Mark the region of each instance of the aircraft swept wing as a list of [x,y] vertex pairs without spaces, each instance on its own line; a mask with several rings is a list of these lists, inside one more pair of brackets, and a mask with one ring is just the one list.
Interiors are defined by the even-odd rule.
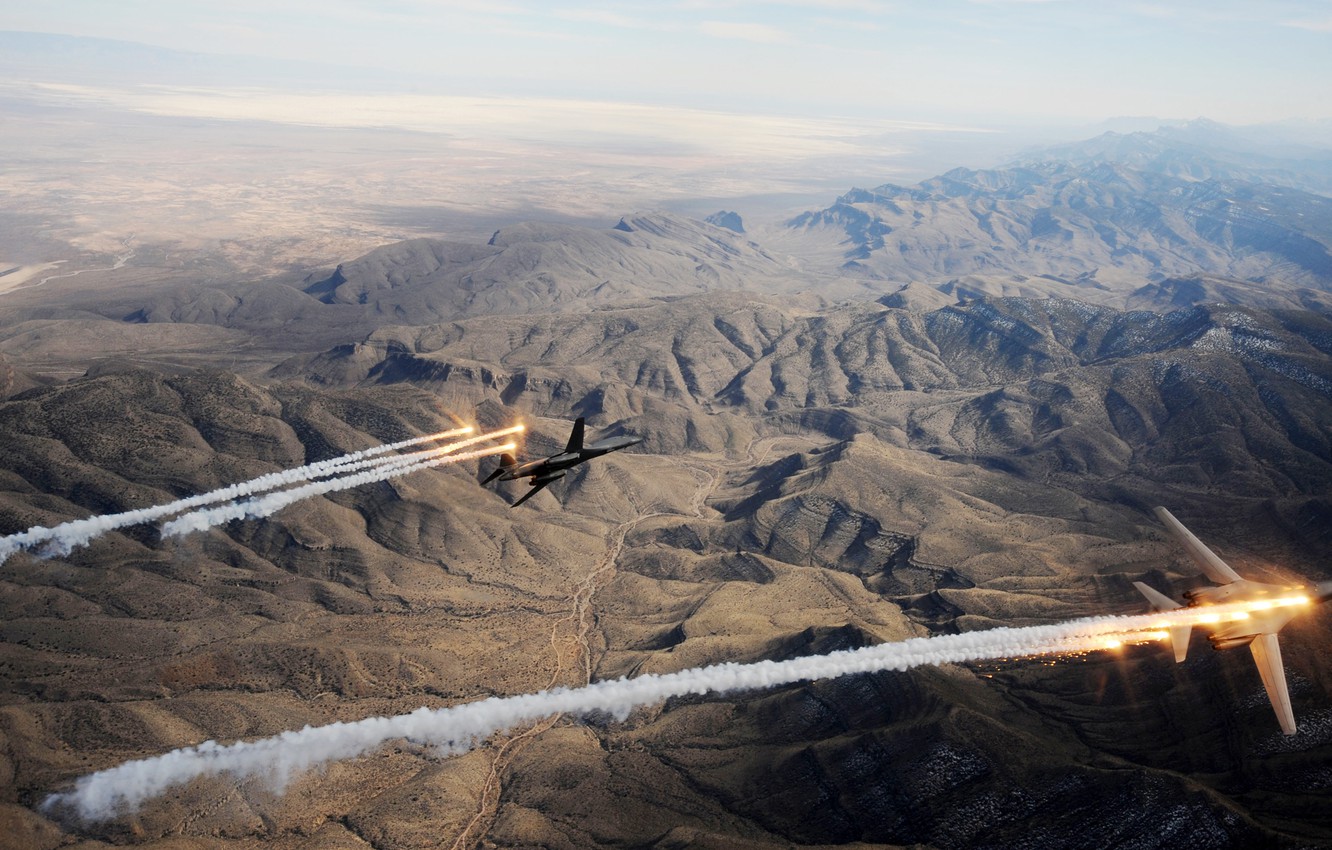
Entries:
[[[1283,732],[1288,735],[1296,734],[1296,726],[1276,633],[1299,611],[1290,602],[1325,601],[1332,596],[1332,582],[1323,582],[1312,588],[1259,583],[1242,578],[1162,506],[1154,511],[1215,586],[1196,589],[1185,593],[1190,608],[1227,603],[1245,603],[1246,610],[1226,618],[1199,617],[1198,622],[1210,631],[1209,638],[1215,648],[1224,649],[1248,645],[1257,666],[1265,689]],[[1181,608],[1180,604],[1142,582],[1134,582],[1135,587],[1147,598],[1154,610],[1165,611]],[[1181,624],[1168,627],[1177,663],[1184,661],[1191,625]]]
[[1157,516],[1183,545],[1204,573],[1216,584],[1226,584],[1242,580],[1238,574],[1207,547],[1164,507],[1159,506],[1154,510]]

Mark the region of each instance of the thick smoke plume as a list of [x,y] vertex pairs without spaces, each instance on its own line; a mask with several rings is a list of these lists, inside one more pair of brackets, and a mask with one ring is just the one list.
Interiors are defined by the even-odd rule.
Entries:
[[[422,708],[408,714],[305,728],[261,740],[223,745],[212,741],[125,764],[80,778],[70,792],[53,795],[42,804],[45,811],[70,811],[85,821],[104,821],[135,810],[146,801],[172,787],[200,777],[226,774],[236,779],[265,776],[278,791],[296,774],[331,761],[359,756],[390,740],[404,738],[435,746],[445,755],[463,752],[491,734],[562,712],[577,715],[605,712],[623,720],[633,709],[683,695],[721,694],[846,675],[942,664],[1099,649],[1170,625],[1199,622],[1196,608],[1148,615],[1089,618],[1048,626],[1009,628],[914,639],[778,662],[726,663],[661,675],[648,675],[518,696],[496,697],[443,709]],[[1209,611],[1226,613],[1227,606],[1212,606]]]
[[380,464],[370,469],[341,477],[309,483],[287,490],[278,491],[241,502],[193,511],[165,524],[161,532],[164,539],[203,530],[237,519],[266,517],[295,502],[316,496],[380,481],[437,466],[470,460],[514,450],[514,443],[509,443],[458,454],[443,454],[440,449],[396,457],[393,462]]
[[[43,555],[63,556],[108,532],[133,525],[155,521],[204,506],[225,502],[333,475],[344,475],[364,468],[397,463],[408,456],[390,454],[406,448],[461,436],[475,430],[469,426],[378,446],[290,469],[263,475],[253,479],[160,505],[66,522],[53,527],[38,526],[0,538],[0,564],[15,552],[41,545]],[[417,461],[427,454],[453,451],[486,439],[512,433],[512,428],[501,432],[472,438],[415,455]]]

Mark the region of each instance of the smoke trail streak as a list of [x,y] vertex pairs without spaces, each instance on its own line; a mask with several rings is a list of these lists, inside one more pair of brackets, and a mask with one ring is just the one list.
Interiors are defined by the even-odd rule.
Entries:
[[38,526],[0,538],[0,565],[15,552],[46,542],[45,551],[52,555],[63,556],[110,531],[137,524],[150,522],[202,506],[243,497],[333,474],[340,474],[369,465],[393,461],[379,456],[413,446],[458,436],[472,432],[473,428],[465,427],[377,446],[288,470],[271,473],[205,493],[150,507],[70,521],[51,527]]
[[456,463],[514,450],[513,442],[457,454],[444,454],[442,449],[405,455],[358,473],[311,483],[232,504],[197,510],[179,517],[164,525],[161,532],[163,539],[200,531],[237,519],[266,517],[294,502],[320,495],[380,481],[437,466]]
[[[229,774],[237,779],[266,776],[278,791],[297,773],[332,761],[360,756],[390,740],[404,738],[437,747],[445,755],[463,752],[488,735],[555,714],[607,712],[623,721],[633,709],[683,695],[721,694],[846,675],[941,664],[1018,657],[1101,648],[1106,636],[1129,635],[1176,624],[1204,622],[1195,608],[1146,615],[1097,617],[1044,626],[1009,628],[921,638],[777,662],[725,663],[668,674],[651,674],[598,683],[574,689],[561,688],[518,696],[496,697],[443,709],[420,708],[408,714],[304,728],[264,739],[223,745],[213,741],[113,767],[78,779],[72,791],[52,795],[41,805],[44,811],[71,811],[85,821],[103,821],[132,810],[169,788],[203,776]],[[1244,606],[1209,606],[1208,612],[1239,616]]]

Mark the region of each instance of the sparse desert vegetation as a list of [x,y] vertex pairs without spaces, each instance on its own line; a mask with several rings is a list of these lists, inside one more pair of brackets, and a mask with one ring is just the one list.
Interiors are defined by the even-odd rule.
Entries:
[[[1332,291],[1324,150],[1243,147],[1227,129],[1201,121],[1036,152],[995,168],[919,173],[920,164],[976,143],[974,128],[804,121],[632,104],[633,134],[595,102],[364,96],[302,122],[321,101],[219,87],[151,87],[115,80],[5,87],[0,153],[0,458],[0,534],[163,502],[368,447],[455,427],[527,422],[524,456],[559,452],[577,415],[596,433],[642,435],[643,444],[581,467],[515,510],[524,482],[479,486],[496,461],[471,461],[364,485],[174,541],[145,524],[109,533],[64,557],[21,551],[0,564],[0,846],[283,847],[1172,847],[1325,846],[1332,842],[1332,669],[1327,611],[1304,616],[1281,634],[1300,734],[1282,737],[1245,650],[1214,654],[1199,635],[1185,666],[1154,647],[851,676],[748,693],[676,698],[627,716],[553,717],[450,757],[408,738],[289,780],[201,778],[106,823],[79,823],[40,803],[90,772],[177,748],[720,662],[783,659],[915,637],[1146,610],[1130,582],[1144,579],[1179,596],[1200,579],[1150,512],[1165,503],[1244,575],[1282,583],[1326,578],[1332,531]],[[868,190],[842,183],[849,162],[876,175]]]

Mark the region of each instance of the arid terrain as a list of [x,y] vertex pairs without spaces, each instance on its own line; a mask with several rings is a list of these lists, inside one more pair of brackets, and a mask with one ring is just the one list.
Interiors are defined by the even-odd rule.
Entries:
[[[1282,736],[1246,651],[1213,652],[1200,634],[1182,666],[1158,646],[858,675],[735,694],[675,698],[627,716],[552,717],[451,757],[409,739],[299,775],[279,791],[263,780],[196,780],[108,822],[84,823],[40,803],[87,773],[187,746],[709,664],[789,658],[915,637],[1146,610],[1130,583],[1142,579],[1179,595],[1201,579],[1150,511],[1165,504],[1242,574],[1269,581],[1326,581],[1332,542],[1332,286],[1324,198],[1229,174],[1192,178],[1186,204],[1170,178],[1123,163],[1099,194],[1082,161],[1021,172],[969,172],[825,198],[747,231],[664,211],[604,213],[596,175],[585,176],[587,205],[551,215],[504,201],[472,215],[447,201],[449,174],[406,190],[427,137],[363,127],[364,152],[302,158],[255,129],[256,179],[228,173],[241,162],[198,144],[160,188],[115,166],[133,145],[138,118],[96,149],[85,177],[59,188],[6,166],[0,297],[0,534],[161,503],[302,464],[467,423],[529,425],[523,456],[558,452],[578,415],[596,435],[637,434],[642,444],[583,466],[515,510],[524,482],[479,486],[496,461],[472,461],[369,484],[174,541],[145,524],[110,533],[62,558],[20,551],[0,567],[0,846],[205,848],[624,847],[1307,847],[1332,845],[1331,614],[1314,610],[1281,632],[1299,734]],[[34,114],[24,133],[63,133],[71,114]],[[63,194],[87,219],[44,220],[40,211]],[[1243,183],[1243,214],[1226,219],[1216,198]],[[109,225],[152,212],[131,234]]]

